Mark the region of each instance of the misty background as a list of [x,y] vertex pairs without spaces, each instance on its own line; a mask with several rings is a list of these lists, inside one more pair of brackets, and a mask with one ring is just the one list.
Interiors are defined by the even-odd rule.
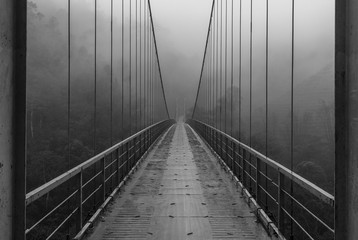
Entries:
[[[209,44],[210,50],[205,58],[203,83],[200,87],[195,117],[226,132],[232,131],[233,136],[263,153],[268,152],[268,156],[306,178],[327,191],[333,194],[334,170],[334,0],[305,0],[295,1],[294,46],[294,80],[291,86],[292,28],[291,2],[284,0],[269,0],[269,15],[268,50],[266,47],[266,0],[253,0],[252,45],[252,67],[250,56],[250,1],[229,0],[220,2],[220,7],[215,10],[216,27],[211,29]],[[136,48],[135,25],[129,26],[129,17],[141,26],[142,36],[150,33],[148,11],[143,0],[114,0],[113,67],[113,125],[110,124],[111,104],[111,55],[110,28],[111,0],[98,0],[97,13],[97,67],[95,72],[95,57],[94,0],[71,0],[71,46],[68,45],[68,0],[28,0],[28,66],[27,70],[28,88],[27,110],[28,122],[27,191],[30,191],[149,125],[167,118],[163,95],[159,81],[153,82],[153,94],[151,100],[142,93],[137,96],[140,86],[134,87],[134,76],[138,81],[138,68],[136,60],[140,59],[142,72],[145,64],[153,64],[150,60],[138,55]],[[199,82],[212,4],[212,0],[151,0],[153,18],[164,87],[170,118],[177,118],[184,114],[191,118]],[[227,84],[218,95],[207,95],[209,83],[209,64],[213,64],[213,31],[220,32],[220,42],[225,37],[227,46],[216,59],[227,60],[226,69],[221,66],[216,69],[220,74],[216,81],[225,79]],[[59,200],[54,196],[46,196],[44,202],[28,209],[29,222],[38,215],[39,210],[55,204]],[[290,132],[291,93],[294,100],[294,158],[293,167],[289,161],[290,151]],[[139,15],[141,19],[134,20],[135,12],[134,6],[139,3],[143,4]],[[268,83],[266,86],[266,49],[268,54]],[[233,108],[232,112],[223,112],[224,104]],[[71,102],[68,106],[68,83],[71,88]],[[70,72],[67,53],[69,46],[71,51]],[[154,60],[154,48],[151,44],[151,56]],[[69,106],[71,114],[69,124],[67,119]],[[97,78],[96,93],[94,84],[95,73]],[[67,135],[70,129],[70,150]],[[252,97],[252,111],[250,114],[250,97]],[[233,126],[227,125],[233,116]],[[138,45],[145,47],[143,38]],[[213,122],[213,115],[221,117]],[[234,102],[229,102],[232,91]],[[122,43],[122,30],[126,33]],[[267,129],[265,115],[268,110]],[[159,74],[155,65],[156,80]],[[132,29],[132,40],[128,37]],[[125,14],[122,19],[122,5]],[[250,90],[250,76],[253,81]],[[266,96],[268,100],[268,109],[266,107]],[[98,106],[94,110],[95,99]],[[70,161],[66,153],[70,152]],[[226,26],[229,30],[226,37]],[[229,85],[232,77],[233,85]],[[46,232],[47,228],[40,230]]]

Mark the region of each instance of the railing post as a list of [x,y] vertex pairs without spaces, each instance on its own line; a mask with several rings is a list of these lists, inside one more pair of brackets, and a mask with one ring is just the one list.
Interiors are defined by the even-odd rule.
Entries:
[[277,195],[278,205],[278,225],[279,231],[284,234],[284,213],[282,209],[284,208],[284,194],[283,189],[284,191],[284,175],[280,172],[278,172],[278,197]]
[[261,167],[261,161],[257,156],[256,159],[256,190],[255,188],[256,192],[256,200],[260,206],[260,183]]
[[231,167],[229,161],[229,152],[228,154],[229,149],[228,144],[228,139],[225,135],[225,153],[226,163],[229,167],[231,170]]
[[214,131],[210,130],[212,129],[208,127],[209,134],[208,141],[209,145],[212,146],[213,144],[213,137],[212,132]]
[[141,135],[141,155],[145,154],[144,153],[145,143],[145,133],[144,131]]
[[131,168],[130,157],[130,142],[129,140],[126,144],[126,152],[127,166],[127,170],[126,174],[127,176]]
[[215,151],[218,153],[219,148],[218,147],[219,142],[218,138],[218,134],[216,130],[215,131]]
[[221,152],[221,156],[224,160],[225,157],[224,156],[224,147],[225,143],[224,140],[224,136],[221,132],[220,136],[221,138],[220,143],[221,141],[221,149],[220,147]]
[[237,175],[236,166],[236,145],[233,141],[232,144],[232,171],[235,176]]
[[138,143],[138,137],[134,138],[134,146],[133,144],[134,157],[135,163],[137,163],[139,159],[139,156],[137,151]]
[[148,148],[149,134],[149,130],[147,130],[145,134],[145,140],[146,138],[145,143],[145,150],[146,152]]
[[211,132],[210,127],[206,126],[207,132],[207,141],[210,146],[211,144],[211,138],[210,140],[211,136]]
[[128,157],[129,167],[128,174],[131,169],[132,169],[133,165],[132,150],[132,141],[131,139],[128,143],[129,147],[128,148]]
[[245,161],[246,154],[246,150],[244,149],[242,149],[242,166],[240,167],[242,167],[241,171],[242,169],[241,175],[243,186],[246,188],[247,187],[246,182],[245,172],[246,164],[246,159]]
[[148,147],[153,143],[153,130],[151,127],[150,132],[150,143]]
[[105,158],[104,156],[101,160],[102,176],[102,193],[101,195],[103,203],[105,200],[106,191],[105,190],[106,179],[105,172]]
[[119,170],[120,172],[119,166],[120,168],[120,157],[119,148],[117,148],[116,151],[116,172],[117,178],[116,176],[117,181],[116,184],[117,182],[116,186],[118,186],[120,182],[120,174]]
[[82,220],[83,212],[82,206],[83,198],[83,173],[82,168],[81,170],[78,174],[78,194],[77,199],[78,209],[78,213],[76,227],[77,232],[78,232],[82,229],[83,219]]

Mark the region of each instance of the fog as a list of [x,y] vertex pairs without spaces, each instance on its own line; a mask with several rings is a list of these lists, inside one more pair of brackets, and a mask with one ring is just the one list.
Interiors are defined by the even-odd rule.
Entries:
[[[213,0],[150,0],[165,96],[168,104],[169,116],[166,111],[146,0],[98,0],[96,9],[94,0],[30,0],[28,6],[27,105],[28,144],[27,149],[27,190],[30,191],[104,150],[150,125],[168,118],[190,118],[194,111],[194,118],[228,133],[329,192],[333,192],[334,168],[334,0],[305,0],[295,1],[295,16],[293,24],[291,0],[268,0],[268,31],[266,31],[266,0],[256,0],[251,1],[239,0],[216,1],[206,55],[204,55]],[[38,213],[38,209],[58,200],[56,196],[46,196],[43,202],[28,211],[29,223]],[[111,30],[111,5],[113,1],[113,36]],[[250,25],[250,15],[252,9],[252,35]],[[204,62],[203,74],[200,80],[203,58]],[[198,99],[195,105],[197,91]]]
[[198,86],[206,39],[210,16],[212,1],[208,0],[151,0],[154,23],[156,28],[157,40],[166,91],[171,116],[175,116],[176,110],[176,102],[178,102],[178,114],[182,114],[184,110],[183,102],[189,108],[193,106]]

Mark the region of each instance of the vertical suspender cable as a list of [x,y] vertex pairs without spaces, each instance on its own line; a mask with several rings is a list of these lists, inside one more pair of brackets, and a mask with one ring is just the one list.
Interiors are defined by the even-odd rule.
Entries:
[[139,36],[139,40],[140,44],[139,49],[140,58],[139,65],[140,70],[139,79],[139,89],[140,95],[139,100],[139,121],[140,129],[142,129],[142,0],[139,0],[140,5],[139,24],[139,32],[140,32]]
[[148,50],[149,48],[148,61],[149,66],[148,69],[148,77],[149,75],[148,84],[148,109],[149,113],[148,118],[148,125],[152,124],[151,123],[151,81],[152,75],[151,77],[152,69],[152,40],[151,35],[149,30],[149,45]]
[[125,101],[124,94],[124,0],[122,0],[122,40],[121,45],[122,43],[121,50],[122,59],[121,70],[122,79],[121,84],[121,93],[122,97],[121,106],[121,140],[125,139],[124,138],[124,99]]
[[[111,32],[110,36],[111,40],[110,49],[111,47],[110,60],[110,146],[113,146],[113,0],[111,0]],[[113,177],[111,177],[111,190],[112,192],[113,182]],[[113,173],[113,164],[111,164],[111,173]],[[113,159],[113,154],[111,154],[111,158],[110,160],[112,163]]]
[[166,96],[165,94],[163,82],[161,70],[159,57],[157,44],[156,40],[155,31],[153,20],[151,7],[150,0],[148,0],[149,11],[149,15],[151,22],[152,33],[153,37],[155,50],[157,62],[159,73],[160,80],[162,91],[162,95],[163,93],[164,100],[167,116],[169,119],[170,117],[167,104]]
[[[71,108],[70,106],[71,102],[71,35],[70,37],[71,31],[71,5],[70,0],[68,0],[68,74],[67,85],[68,83],[67,90],[67,145],[68,143],[67,150],[67,170],[71,169],[70,168],[71,148],[70,137],[70,128]],[[69,239],[70,233],[70,222],[68,222],[67,227],[67,236]],[[71,202],[67,201],[67,214],[70,214],[70,203]],[[67,184],[67,193],[69,196],[70,192],[70,184]]]
[[148,22],[148,5],[145,10],[145,22],[146,20],[145,29],[145,33],[146,35],[145,40],[146,38],[145,47],[146,47],[145,50],[146,55],[145,56],[145,94],[145,125],[147,128],[148,124],[148,66],[149,68],[148,64],[149,46],[149,41]]
[[[94,38],[94,117],[93,122],[94,126],[93,139],[93,147],[94,155],[96,155],[96,137],[97,131],[96,127],[97,121],[96,123],[97,101],[97,0],[95,0],[95,14],[94,25],[95,23],[94,29],[95,27]],[[96,209],[96,194],[92,195],[94,196],[93,201],[94,199],[93,205],[93,209]],[[93,176],[94,176],[98,173],[96,173],[97,169],[97,163],[96,165],[95,163],[94,168]],[[95,187],[97,187],[97,182],[95,179]]]
[[220,48],[219,53],[220,51],[220,78],[219,97],[219,104],[220,108],[219,117],[219,124],[220,122],[219,129],[222,130],[222,98],[223,97],[222,90],[223,70],[223,0],[221,0],[220,9]]
[[215,75],[215,65],[214,67],[215,61],[214,57],[215,55],[215,33],[215,22],[212,27],[213,30],[211,36],[211,74],[211,125],[214,126],[214,108],[215,110],[214,101],[215,103],[214,95],[214,91],[215,85],[214,87]]
[[95,29],[94,46],[95,50],[94,51],[94,74],[95,75],[94,78],[94,137],[93,141],[94,147],[94,156],[96,153],[96,137],[97,131],[96,127],[97,121],[96,123],[97,105],[97,0],[95,0]]
[[155,74],[154,69],[154,62],[155,64],[154,59],[155,58],[154,51],[154,40],[152,43],[152,84],[151,82],[152,88],[152,95],[151,99],[152,111],[151,109],[152,115],[152,125],[154,122],[154,72]]
[[110,144],[112,147],[113,143],[113,132],[112,134],[113,128],[113,0],[111,0],[111,42],[110,46],[111,50],[110,56],[111,60],[110,65],[110,103]]
[[211,98],[210,94],[211,84],[211,74],[210,76],[211,70],[211,38],[210,40],[211,33],[211,29],[210,31],[208,41],[208,52],[206,57],[207,67],[207,108],[206,112],[207,118],[207,124],[210,125],[210,106]]
[[209,37],[208,49],[208,53],[206,57],[206,63],[207,73],[206,96],[206,112],[205,110],[206,116],[206,123],[209,124],[209,111],[210,95],[209,96],[210,90],[210,39]]
[[228,0],[226,0],[225,13],[225,85],[224,89],[225,101],[225,114],[224,119],[225,123],[224,125],[225,133],[227,133],[227,54],[228,50],[227,48],[228,42],[227,44],[228,38],[227,40],[228,32]]
[[70,0],[68,0],[68,72],[67,85],[68,83],[67,89],[68,87],[67,96],[67,139],[68,143],[67,156],[67,170],[71,169],[70,168],[70,153],[71,155],[70,146],[70,121],[71,113],[70,109],[71,97],[71,35],[70,37],[71,31],[71,7]]
[[[250,80],[249,78],[250,84],[250,98],[249,102],[250,106],[249,123],[249,146],[252,147],[252,61],[253,63],[252,54],[252,47],[253,23],[252,24],[253,16],[253,0],[250,0],[250,43]],[[251,154],[249,157],[249,163],[250,161],[249,167],[249,171],[251,176],[252,165],[251,163],[252,161]],[[251,192],[252,190],[252,182],[251,177],[249,183],[250,187],[249,186]]]
[[[215,70],[216,72],[215,65],[215,43],[216,25],[216,7],[215,5],[213,11],[212,33],[212,73],[212,115],[212,126],[215,126],[215,115],[216,117],[215,110],[215,101],[216,103],[215,96]],[[216,3],[215,4],[216,6]]]
[[208,125],[212,124],[211,123],[211,102],[212,98],[211,93],[211,84],[212,78],[211,74],[212,68],[211,64],[212,62],[211,56],[212,52],[211,45],[212,47],[212,42],[211,38],[212,34],[212,28],[211,28],[209,36],[208,44],[209,52],[209,81],[208,98]]
[[150,109],[151,115],[151,125],[153,122],[153,56],[154,58],[153,49],[154,49],[153,46],[153,41],[151,36],[151,97],[150,101],[151,105],[151,111]]
[[232,0],[231,5],[232,6],[231,9],[231,95],[230,93],[231,99],[231,104],[230,113],[231,111],[230,120],[230,133],[232,137],[233,135],[233,111],[234,113],[233,105],[234,95],[233,97],[234,75],[234,0]]
[[144,53],[144,57],[143,62],[144,66],[143,73],[143,93],[144,97],[143,106],[143,114],[144,112],[143,118],[143,123],[145,128],[146,126],[146,81],[147,77],[146,70],[147,63],[146,65],[147,47],[146,48],[147,40],[147,34],[146,29],[147,21],[146,17],[147,17],[146,1],[144,0],[144,25],[143,27],[144,41],[143,45],[144,49],[143,48]]
[[215,50],[214,57],[215,64],[214,69],[215,69],[214,86],[214,99],[215,117],[215,125],[213,126],[217,127],[217,108],[218,110],[217,103],[217,83],[218,77],[217,75],[218,71],[218,67],[217,65],[219,57],[218,56],[218,50],[217,52],[218,44],[217,38],[218,34],[218,2],[215,7],[215,28],[214,43],[215,41],[214,48],[214,52]]
[[[147,73],[146,71],[147,79],[146,85],[147,87],[147,121],[147,126],[149,126],[150,120],[150,101],[149,103],[150,97],[150,38],[149,25],[149,21],[146,27],[147,27]],[[149,17],[148,14],[148,8],[147,10],[147,22]]]
[[[291,172],[293,172],[294,149],[294,62],[295,54],[294,50],[295,42],[295,0],[292,0],[292,23],[291,30],[292,34],[291,51],[292,52],[291,57],[292,57],[291,62],[291,145],[290,149],[291,151],[290,155],[291,161]],[[293,239],[293,221],[294,220],[290,219],[291,231],[291,239]],[[293,195],[293,182],[291,179],[290,184],[290,193],[292,197]],[[292,217],[293,215],[293,201],[291,197],[291,204],[290,213]]]
[[[215,91],[216,99],[216,106],[218,103],[220,104],[218,91],[219,87],[219,48],[219,4],[218,2],[216,9],[216,59],[217,57],[216,64],[216,87]],[[218,117],[219,113],[218,112],[218,105],[216,108],[216,120],[215,118],[216,126],[214,127],[219,128]]]
[[238,95],[239,101],[239,123],[238,130],[239,128],[238,135],[238,140],[241,141],[241,120],[242,116],[241,111],[242,101],[241,96],[242,98],[242,0],[240,0],[239,25],[240,30],[239,31],[239,43],[240,41],[239,48],[239,97]]
[[132,134],[132,92],[132,0],[129,0],[129,136],[133,135]]
[[207,92],[208,96],[207,115],[208,115],[207,124],[210,125],[211,121],[211,60],[212,62],[211,55],[211,46],[212,44],[211,37],[210,37],[212,33],[210,33],[208,46],[209,50],[208,59],[209,63],[208,64],[208,87]]
[[214,54],[215,66],[215,70],[214,85],[215,85],[214,89],[215,89],[214,93],[214,97],[215,117],[215,127],[217,127],[217,108],[218,110],[217,101],[217,91],[218,75],[217,77],[218,69],[218,65],[217,67],[219,57],[218,56],[218,50],[217,52],[218,47],[218,43],[217,39],[218,33],[218,2],[215,7],[215,34],[214,38],[215,43],[214,48],[215,52]]
[[152,35],[150,35],[150,97],[149,101],[150,105],[150,126],[152,123],[152,86],[153,74],[152,76],[153,72],[153,50]]
[[138,96],[137,90],[138,92],[138,0],[134,0],[136,1],[135,10],[136,14],[135,15],[136,24],[135,31],[136,44],[135,51],[136,61],[135,70],[136,68],[135,81],[135,132],[139,131],[138,126],[138,122],[137,115],[138,111],[137,106],[138,100],[137,102],[138,97],[137,94]]
[[[268,113],[269,109],[268,94],[269,93],[268,88],[269,71],[268,67],[269,67],[268,61],[269,51],[269,6],[269,0],[266,0],[266,45],[265,62],[266,66],[265,68],[266,72],[265,77],[266,75],[266,81],[265,106],[266,104],[265,111],[265,139],[265,155],[267,159],[268,157]],[[267,164],[265,164],[265,176],[266,174],[265,181],[265,190],[268,191],[268,180],[267,182],[268,177],[267,168]],[[267,212],[268,204],[268,197],[266,193],[265,195],[265,209]]]
[[210,33],[210,31],[212,23],[214,8],[215,4],[215,0],[213,0],[212,3],[212,7],[211,12],[208,29],[207,34],[206,43],[204,53],[201,70],[198,87],[197,90],[196,98],[192,115],[192,118],[194,118],[194,115],[196,110],[201,84],[203,72],[205,62],[205,58],[207,50]]
[[[253,34],[253,22],[252,24],[253,18],[253,0],[250,0],[250,57],[250,80],[249,78],[250,84],[250,96],[249,105],[250,110],[249,119],[249,146],[252,147],[252,68],[252,64],[253,62],[252,55],[253,45],[252,47],[253,41],[252,42]],[[251,159],[250,157],[250,161],[251,163]],[[251,181],[250,182],[251,184]]]
[[[214,23],[212,27],[213,31],[212,32],[212,38],[211,36],[212,42],[212,93],[211,110],[212,108],[211,115],[211,125],[214,126],[215,126],[215,19],[216,21],[214,13]],[[215,12],[215,9],[214,10]]]

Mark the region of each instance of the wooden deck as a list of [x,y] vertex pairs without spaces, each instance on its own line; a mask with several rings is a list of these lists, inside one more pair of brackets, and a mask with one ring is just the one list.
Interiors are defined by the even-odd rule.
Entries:
[[106,212],[87,239],[93,240],[104,239],[108,240],[117,239],[149,239],[168,240],[201,239],[205,240],[212,239],[270,239],[261,225],[255,222],[256,218],[248,206],[241,198],[240,194],[225,172],[221,169],[214,156],[198,136],[187,125],[179,123],[168,131],[156,145],[141,166],[140,170],[134,174],[132,178]]

